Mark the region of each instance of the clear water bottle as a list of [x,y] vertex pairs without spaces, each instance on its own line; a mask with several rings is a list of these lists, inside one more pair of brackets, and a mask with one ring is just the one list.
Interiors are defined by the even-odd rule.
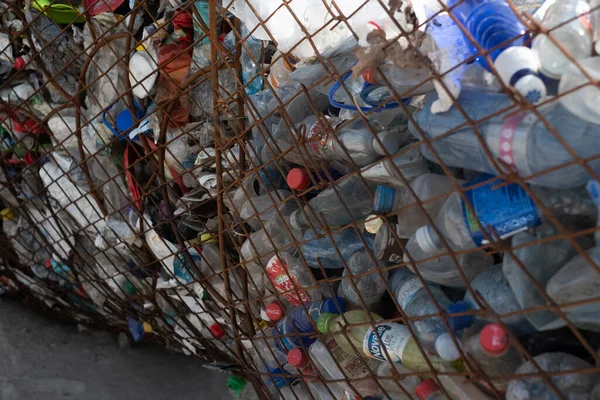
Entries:
[[499,324],[488,324],[482,329],[480,333],[469,338],[466,342],[464,348],[465,352],[475,361],[477,365],[488,378],[491,378],[491,383],[497,390],[504,391],[508,383],[507,379],[493,379],[512,375],[514,372],[524,361],[523,357],[515,347],[511,346],[510,339],[506,331]]
[[[503,273],[500,264],[487,269],[471,281],[471,287],[473,291],[478,293],[485,301],[490,308],[497,314],[513,313],[522,310],[510,286]],[[524,315],[516,315],[502,318],[503,323],[510,328],[515,335],[523,335],[532,333],[536,331],[535,327],[530,323]],[[464,296],[464,302],[468,304],[472,309],[478,309],[479,307],[470,290]],[[493,317],[488,318],[484,317],[476,317],[477,324],[481,326],[494,321]]]
[[[585,185],[591,177],[581,165],[560,166],[573,162],[573,157],[548,129],[544,123],[531,113],[518,113],[507,117],[507,112],[491,118],[489,116],[504,109],[512,110],[513,102],[505,94],[462,92],[458,102],[471,121],[486,120],[476,125],[478,130],[484,139],[493,157],[499,158],[512,167],[523,177],[539,174],[528,183],[555,188],[576,188]],[[426,97],[425,107],[414,115],[420,129],[411,123],[409,127],[414,136],[420,139],[423,132],[430,140],[454,129],[452,134],[435,140],[431,145],[443,163],[447,166],[457,167],[494,174],[498,173],[490,162],[469,122],[455,106],[444,114],[432,114],[431,105],[437,98],[431,94]],[[554,106],[538,110],[546,121],[558,132],[570,132],[561,137],[581,159],[592,159],[587,164],[598,173],[600,170],[600,159],[594,159],[600,152],[597,147],[588,145],[590,138],[600,136],[600,125],[591,124],[573,114],[560,103]],[[426,146],[420,146],[424,156],[435,163],[439,161]],[[537,174],[548,170],[552,172]]]
[[[600,124],[600,112],[596,106],[599,99],[600,89],[591,83],[589,78],[583,74],[582,70],[593,79],[600,79],[600,57],[595,56],[589,58],[577,60],[578,64],[571,64],[566,67],[561,79],[558,87],[559,99],[563,107],[582,120],[594,124]],[[597,12],[600,19],[600,7]],[[600,25],[597,26],[600,30]]]
[[[400,307],[408,317],[419,317],[438,314],[438,309],[419,279],[407,268],[395,269],[390,278],[389,286]],[[452,333],[448,331],[443,321],[437,316],[413,321],[411,323],[421,345],[428,351],[437,353],[443,360],[450,361],[457,360],[461,355],[452,337]],[[457,313],[467,311],[468,307],[462,303],[452,303],[437,284],[427,284],[436,302],[443,311],[450,313]],[[470,326],[472,322],[472,316],[451,316],[447,319],[452,330],[459,331]],[[456,342],[460,345],[460,339],[455,337]]]
[[345,300],[349,309],[375,309],[386,292],[386,282],[389,274],[387,270],[383,270],[384,265],[368,253],[360,251],[353,254],[350,258],[344,271],[341,283],[338,290],[338,295]]
[[[307,229],[313,227],[318,228],[320,225],[320,215],[323,215],[326,224],[330,226],[343,226],[351,222],[352,220],[357,221],[369,215],[372,210],[373,203],[372,198],[374,190],[373,185],[366,186],[359,178],[354,175],[335,183],[329,188],[323,191],[317,196],[310,200],[304,208],[293,212],[290,217],[290,222],[295,229]],[[340,201],[343,201],[350,214],[345,209],[340,209]]]
[[345,312],[345,303],[343,299],[339,298],[335,298],[317,302],[307,303],[302,306],[298,306],[289,311],[276,325],[276,329],[280,333],[281,337],[279,341],[283,348],[282,350],[287,353],[291,349],[303,347],[308,348],[315,340],[316,329],[315,329],[317,321],[320,315],[324,313],[339,314]]
[[[414,373],[409,369],[399,364],[381,363],[380,364],[377,370],[378,381],[385,391],[390,396],[385,398],[391,398],[395,400],[410,400],[412,395],[415,391],[421,380],[421,378],[410,374]],[[380,379],[382,378],[389,378],[387,379]]]
[[[446,193],[448,194],[455,188],[453,183],[447,176],[431,174],[422,174],[409,184],[416,195],[416,199],[408,189],[401,187],[378,186],[375,194],[374,203],[374,211],[378,213],[389,213],[393,211],[397,217],[397,221],[399,238],[410,238],[416,231],[420,227],[428,224],[428,220],[416,203],[420,201],[423,205],[425,212],[429,215],[431,219],[435,220],[439,210],[444,203],[446,199],[442,194]],[[462,184],[462,181],[458,180],[458,184]]]
[[396,156],[391,159],[386,158],[362,169],[361,173],[364,178],[384,185],[400,186],[404,186],[404,180],[401,179],[400,174],[404,177],[407,182],[411,182],[416,178],[421,175],[429,172],[429,167],[426,160],[422,155],[418,148],[413,148]]
[[277,215],[277,209],[283,216],[288,216],[299,207],[293,198],[291,192],[283,190],[275,190],[260,196],[254,197],[245,202],[239,211],[240,217],[256,231],[262,228],[263,224],[267,222],[272,216]]
[[[593,47],[593,40],[590,19],[590,6],[587,1],[579,0],[557,0],[547,10],[541,22],[543,27],[549,30],[549,35],[540,34],[534,38],[532,45],[533,50],[537,52],[540,62],[540,70],[544,75],[557,80],[571,64],[566,54],[570,55],[576,60],[580,60],[592,55]],[[565,53],[553,43],[549,36],[553,37],[564,49]]]
[[[333,232],[331,239],[320,231],[316,233],[311,228],[304,233],[300,249],[308,265],[313,268],[319,269],[321,266],[326,269],[333,269],[344,268],[344,263],[348,263],[352,255],[357,252],[365,250],[364,243],[368,248],[372,249],[374,245],[374,240],[372,235],[366,233],[362,234],[362,239],[352,226],[347,228]],[[316,236],[324,236],[318,240]]]
[[[558,398],[555,388],[559,391],[563,397],[573,399],[586,399],[598,381],[598,373],[564,373],[568,371],[591,369],[592,365],[577,357],[566,353],[557,352],[555,353],[545,353],[535,357],[536,366],[530,361],[521,365],[513,374],[518,375],[530,374],[534,376],[517,378],[510,381],[506,393],[506,400],[522,400],[526,399],[551,400]],[[564,372],[560,374],[552,375],[551,379],[553,387],[549,386],[545,380],[546,375],[541,375],[539,369],[548,372]]]
[[242,80],[245,86],[245,90],[248,95],[254,95],[262,90],[263,82],[263,78],[261,72],[261,62],[263,47],[263,41],[249,34],[248,29],[244,26],[242,29],[242,36],[246,38],[242,45],[242,53],[240,58],[240,62],[242,67]]

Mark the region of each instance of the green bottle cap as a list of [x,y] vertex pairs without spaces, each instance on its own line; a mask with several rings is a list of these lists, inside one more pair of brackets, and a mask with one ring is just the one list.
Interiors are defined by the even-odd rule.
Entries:
[[235,375],[231,375],[227,378],[226,385],[227,387],[232,390],[236,393],[236,398],[240,398],[241,394],[241,393],[247,384],[246,380],[242,377]]
[[318,331],[324,334],[328,334],[329,332],[329,326],[332,319],[338,315],[331,313],[323,313],[318,317],[317,324]]
[[131,282],[127,281],[124,285],[124,291],[129,295],[135,295],[137,292],[137,290]]

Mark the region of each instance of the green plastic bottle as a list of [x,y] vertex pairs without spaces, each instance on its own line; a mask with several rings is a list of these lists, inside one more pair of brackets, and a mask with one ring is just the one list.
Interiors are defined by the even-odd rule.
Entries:
[[[380,322],[375,325],[376,331],[368,324],[371,320],[369,313],[374,321],[381,321],[383,318],[376,314],[361,310],[355,310],[342,314],[350,325],[346,325],[342,316],[326,313],[320,314],[317,324],[319,331],[325,334],[333,334],[337,344],[346,352],[350,354],[356,354],[353,345],[358,351],[362,351],[364,356],[370,357],[385,362],[389,361],[381,344],[383,343],[392,362],[399,363],[416,372],[426,371],[430,370],[426,360],[419,350],[418,346],[407,327],[401,324],[390,322]],[[436,370],[441,368],[444,363],[442,359],[434,355],[428,355],[428,359]]]

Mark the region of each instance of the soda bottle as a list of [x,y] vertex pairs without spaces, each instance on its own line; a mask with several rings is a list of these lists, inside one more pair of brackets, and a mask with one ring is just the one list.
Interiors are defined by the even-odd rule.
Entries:
[[[373,236],[366,233],[362,234],[362,240],[358,233],[351,227],[345,229],[334,231],[330,238],[320,231],[315,232],[311,229],[305,231],[300,249],[308,265],[313,268],[319,269],[321,266],[326,269],[336,269],[344,267],[344,263],[348,263],[351,256],[356,252],[365,250],[365,246],[362,241],[371,249],[374,244]],[[325,236],[317,240],[316,236]]]
[[[580,60],[592,55],[593,47],[593,40],[590,19],[590,3],[580,0],[557,0],[547,10],[541,22],[542,26],[550,31],[548,35],[542,34],[536,36],[532,43],[532,49],[537,52],[540,63],[540,72],[553,79],[559,79],[571,63],[565,54],[569,54],[576,60]],[[553,37],[565,50],[559,49],[547,35]]]
[[[438,285],[432,284],[427,285],[435,300],[433,301],[419,279],[407,268],[401,268],[393,271],[389,280],[389,287],[401,308],[408,317],[418,317],[437,314],[439,313],[436,303],[447,313],[457,313],[467,311],[468,307],[462,303],[452,303]],[[452,361],[459,359],[461,355],[452,338],[452,333],[448,331],[443,321],[437,316],[424,319],[419,319],[411,322],[414,331],[425,350],[437,353],[443,360]],[[451,329],[459,331],[470,326],[473,321],[472,316],[449,316],[447,319]],[[456,342],[460,345],[460,339],[455,337]]]
[[[508,116],[508,111],[491,118],[487,118],[502,110],[512,110],[513,103],[506,95],[474,92],[463,92],[458,101],[470,121],[486,120],[476,125],[494,159],[500,158],[523,177],[536,176],[527,182],[557,189],[582,187],[590,179],[589,174],[579,164],[556,168],[573,161],[573,155],[567,151],[545,124],[532,113],[523,112]],[[411,122],[409,128],[415,137],[421,140],[421,133],[430,140],[452,130],[452,134],[437,139],[430,144],[444,165],[462,168],[494,174],[498,173],[486,154],[468,121],[455,106],[444,114],[433,114],[430,107],[437,96],[431,94],[426,96],[425,107],[414,115],[416,126]],[[600,153],[594,146],[589,146],[589,137],[597,137],[600,126],[579,118],[562,105],[555,103],[554,107],[543,108],[539,111],[544,120],[558,132],[570,132],[561,137],[581,159],[592,159],[588,164],[596,172],[600,171],[600,160],[592,158]],[[440,162],[425,145],[420,147],[424,156],[434,162]],[[549,170],[553,172],[537,174]]]
[[[379,315],[363,310],[356,310],[343,313],[343,317],[327,313],[321,314],[317,323],[320,332],[326,334],[332,334],[340,348],[348,354],[356,354],[354,349],[363,350],[363,355],[384,362],[388,362],[382,343],[392,362],[399,363],[416,372],[429,370],[429,367],[416,342],[406,326],[396,323],[381,322],[375,324],[376,332],[368,323],[371,319],[377,322],[383,320]],[[435,369],[439,369],[443,362],[439,357],[431,355],[427,357]],[[347,341],[347,336],[352,343]]]
[[322,293],[317,287],[317,282],[307,268],[302,264],[300,260],[289,254],[285,253],[273,256],[266,266],[265,271],[276,290],[288,301],[293,305],[297,306],[304,303],[319,301],[322,297]]
[[[513,374],[515,375],[530,374],[534,376],[513,379],[509,382],[506,394],[506,400],[519,400],[529,398],[533,399],[548,400],[557,398],[556,388],[564,398],[580,398],[584,399],[588,397],[594,386],[598,381],[598,373],[577,373],[573,371],[591,369],[592,365],[577,357],[566,353],[557,352],[555,353],[545,353],[535,357],[536,366],[530,360],[521,365]],[[540,369],[547,372],[563,372],[563,374],[552,375],[553,388],[548,385],[540,373]],[[565,374],[568,370],[573,372]]]
[[[389,213],[394,210],[397,217],[397,232],[400,238],[410,238],[416,231],[420,227],[429,223],[422,210],[416,204],[417,201],[421,201],[426,212],[435,221],[437,214],[447,198],[441,195],[445,193],[450,193],[454,188],[454,182],[445,176],[432,174],[422,174],[409,184],[416,195],[416,199],[408,189],[402,187],[378,186],[375,194],[374,203],[374,211],[378,213]],[[457,180],[458,185],[463,181]]]
[[[296,229],[318,228],[320,225],[320,215],[323,215],[326,224],[330,226],[343,226],[349,223],[353,220],[359,220],[367,216],[372,210],[372,197],[373,189],[372,185],[367,186],[358,177],[353,175],[335,183],[329,188],[323,191],[318,195],[309,201],[303,209],[294,211],[290,216],[290,223]],[[342,199],[350,214],[345,209],[340,209],[340,202]]]
[[338,296],[344,299],[347,303],[349,309],[374,309],[379,303],[381,299],[386,292],[386,287],[385,283],[388,277],[388,271],[381,269],[385,266],[369,254],[361,251],[353,254],[348,261],[347,267],[344,271],[341,283],[338,290]]
[[492,384],[497,390],[504,391],[508,383],[506,379],[493,379],[511,375],[524,361],[523,357],[515,347],[511,346],[510,339],[506,331],[499,324],[488,324],[482,329],[480,333],[469,338],[465,344],[465,352],[471,356],[475,361],[477,365],[486,376],[492,379]]
[[[500,314],[511,313],[522,310],[513,292],[509,283],[503,273],[501,265],[496,265],[484,271],[471,281],[470,285],[473,291],[483,298],[487,304],[495,313]],[[502,318],[503,323],[517,336],[523,335],[535,332],[535,328],[524,315],[515,315]],[[467,291],[464,298],[464,302],[472,309],[478,309],[479,307],[471,291]],[[476,319],[477,324],[482,326],[490,322],[494,322],[494,318],[478,317]]]
[[280,343],[283,347],[284,353],[294,348],[303,347],[307,348],[316,340],[315,336],[316,332],[315,327],[319,316],[324,313],[339,314],[345,311],[345,304],[343,299],[339,298],[316,301],[318,302],[305,303],[304,306],[297,306],[292,309],[277,323],[276,328],[281,336]]

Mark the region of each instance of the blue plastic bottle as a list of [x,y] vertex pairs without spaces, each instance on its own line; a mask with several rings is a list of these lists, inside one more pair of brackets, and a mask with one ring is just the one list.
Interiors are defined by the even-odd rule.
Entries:
[[305,311],[303,306],[298,306],[294,308],[278,322],[276,328],[282,337],[276,344],[282,348],[280,349],[286,353],[293,348],[304,347],[308,348],[309,345],[316,341],[316,338],[309,334],[316,333],[311,320],[316,324],[317,320],[322,313],[326,313],[339,314],[345,312],[345,305],[343,299],[337,297],[334,299],[327,299],[323,301],[309,303],[304,305],[308,313]]

